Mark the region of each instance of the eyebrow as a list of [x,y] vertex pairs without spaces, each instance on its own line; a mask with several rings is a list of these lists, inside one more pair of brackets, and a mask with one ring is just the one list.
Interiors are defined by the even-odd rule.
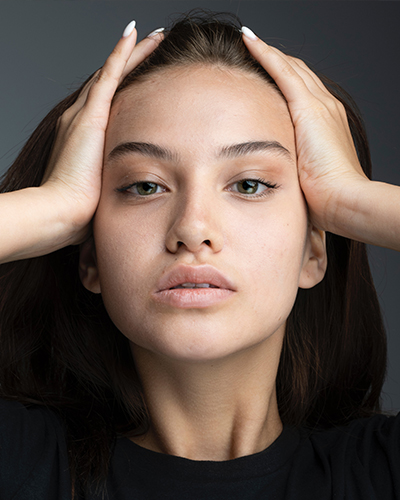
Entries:
[[[126,142],[116,146],[108,155],[108,160],[110,161],[128,154],[135,153],[148,157],[174,162],[179,162],[179,154],[165,147],[150,143],[142,142]],[[292,156],[288,149],[277,141],[249,141],[247,142],[229,145],[222,147],[216,154],[216,158],[233,158],[261,152],[273,150],[279,154],[286,156],[288,159],[293,160]]]

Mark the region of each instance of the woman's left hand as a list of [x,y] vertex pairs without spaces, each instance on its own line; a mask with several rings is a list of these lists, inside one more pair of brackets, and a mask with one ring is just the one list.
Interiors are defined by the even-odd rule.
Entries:
[[307,66],[302,60],[288,56],[277,49],[266,44],[260,39],[252,40],[244,35],[244,40],[249,50],[276,82],[287,101],[295,131],[297,158],[300,184],[306,198],[313,224],[320,229],[337,232],[344,222],[336,219],[342,215],[343,198],[365,187],[366,183],[370,183],[360,165],[350,131],[344,106],[330,93],[320,80]]

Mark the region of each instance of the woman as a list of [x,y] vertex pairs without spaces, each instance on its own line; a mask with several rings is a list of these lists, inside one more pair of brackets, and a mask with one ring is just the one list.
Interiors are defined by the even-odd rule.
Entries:
[[2,218],[2,269],[1,331],[2,459],[5,465],[0,482],[4,498],[26,498],[33,492],[39,498],[98,498],[105,492],[112,498],[396,498],[400,489],[395,471],[399,464],[399,418],[380,415],[379,396],[385,372],[385,338],[363,242],[399,249],[399,187],[369,181],[370,160],[363,128],[353,104],[340,88],[325,80],[331,91],[302,63],[261,42],[252,32],[215,19],[192,16],[176,23],[166,35],[158,31],[136,45],[136,31],[132,22],[105,64],[80,90],[59,104],[39,126],[6,177],[0,199]]

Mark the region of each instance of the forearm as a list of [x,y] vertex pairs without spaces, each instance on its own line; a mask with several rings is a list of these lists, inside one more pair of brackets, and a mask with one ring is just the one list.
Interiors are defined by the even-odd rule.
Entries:
[[400,251],[400,187],[386,183],[366,180],[350,191],[343,190],[337,203],[337,209],[332,211],[331,221],[328,225],[328,230],[343,236],[359,241]]
[[68,234],[72,234],[67,229],[55,199],[43,186],[39,188],[29,188],[7,193],[0,194],[0,263],[34,257],[49,253],[69,244]]

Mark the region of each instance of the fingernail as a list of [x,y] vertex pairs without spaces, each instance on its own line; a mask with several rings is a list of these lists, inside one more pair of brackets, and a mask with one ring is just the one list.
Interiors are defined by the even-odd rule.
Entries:
[[126,38],[127,37],[132,33],[136,25],[136,21],[134,20],[127,25],[122,35],[122,37]]
[[257,40],[258,38],[253,31],[248,28],[244,26],[242,26],[241,31],[246,37],[252,40]]
[[163,28],[159,28],[153,31],[148,35],[146,36],[148,37],[152,37],[158,34],[159,33],[163,32],[165,28],[161,27]]

